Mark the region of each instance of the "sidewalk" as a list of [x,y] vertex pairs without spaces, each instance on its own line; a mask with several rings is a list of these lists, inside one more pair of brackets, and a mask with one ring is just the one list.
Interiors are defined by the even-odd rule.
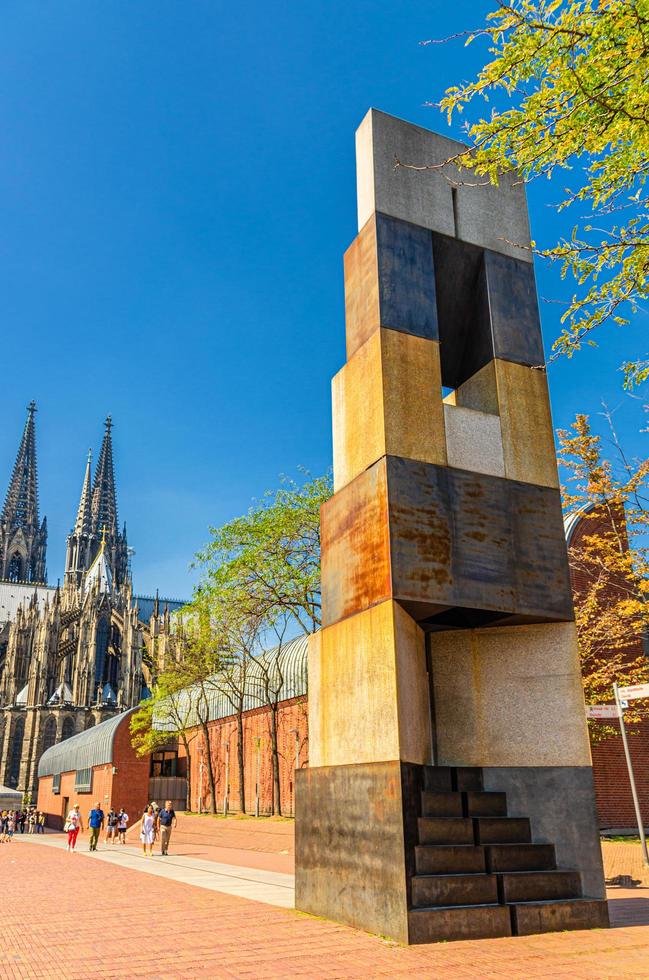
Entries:
[[88,851],[88,832],[78,838],[76,854],[70,855],[67,851],[67,836],[62,833],[49,833],[45,835],[17,835],[10,846],[30,844],[55,848],[74,860],[85,858],[110,864],[183,883],[284,908],[294,908],[294,880],[293,875],[267,870],[223,863],[174,853],[162,858],[157,848],[152,858],[143,856],[141,847],[116,844],[100,844],[96,852]]
[[[149,873],[138,873],[146,861],[133,855],[68,854],[50,834],[43,842],[27,838],[0,848],[0,877],[9,896],[20,897],[21,912],[3,916],[0,945],[0,979],[13,980],[26,977],[77,980],[100,976],[104,980],[186,980],[197,978],[322,978],[328,980],[379,978],[438,980],[569,980],[636,980],[649,974],[649,925],[505,939],[404,947],[338,924],[277,907],[150,873],[152,865],[162,866],[165,859],[149,859]],[[615,889],[616,902],[627,902],[627,893]],[[645,903],[639,888],[629,901]]]

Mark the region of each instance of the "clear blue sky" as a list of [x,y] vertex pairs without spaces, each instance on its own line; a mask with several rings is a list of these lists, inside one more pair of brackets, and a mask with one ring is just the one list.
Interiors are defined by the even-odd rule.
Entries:
[[[51,581],[63,574],[65,536],[74,518],[88,446],[98,450],[105,414],[113,413],[119,516],[128,521],[136,588],[186,596],[192,588],[188,562],[207,537],[207,528],[246,510],[250,500],[302,465],[317,474],[330,466],[330,379],[344,361],[342,254],[355,235],[354,130],[370,105],[446,133],[445,119],[422,104],[474,70],[486,51],[480,44],[422,48],[418,41],[476,26],[489,5],[475,0],[388,3],[341,0],[234,4],[211,0],[65,1],[5,0],[0,39],[0,314],[3,325],[2,365],[3,423],[0,429],[0,494],[4,494],[29,399],[37,399],[41,502],[50,530],[48,562]],[[637,404],[624,395],[614,369],[628,336],[631,352],[643,353],[639,330],[614,333],[600,348],[551,369],[555,425],[567,425],[576,411],[598,412],[603,396],[615,407],[631,449],[637,447]],[[536,240],[551,241],[561,224],[548,205],[558,194],[545,183],[528,194]],[[539,269],[539,293],[554,300],[570,290],[552,270]],[[557,334],[559,306],[541,303],[546,343]]]

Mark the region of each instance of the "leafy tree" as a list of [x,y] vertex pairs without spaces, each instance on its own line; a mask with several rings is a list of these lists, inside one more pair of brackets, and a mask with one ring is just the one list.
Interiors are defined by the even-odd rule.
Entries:
[[[617,459],[604,458],[600,436],[594,434],[588,416],[578,415],[570,431],[560,431],[559,459],[568,472],[568,485],[564,492],[564,502],[567,510],[583,509],[582,519],[592,523],[592,531],[583,535],[569,553],[571,566],[581,585],[577,590],[575,611],[586,703],[606,703],[612,701],[612,683],[617,682],[622,685],[644,682],[649,676],[642,643],[649,625],[649,511],[645,494],[649,480],[649,459],[629,461],[620,445],[608,414]],[[591,721],[591,730],[595,737],[612,733],[612,728]],[[643,709],[632,701],[628,714],[631,721],[637,721]]]
[[320,568],[320,506],[331,496],[331,482],[328,476],[306,480],[301,486],[289,480],[277,491],[268,493],[243,516],[210,531],[212,539],[196,558],[203,575],[193,601],[200,610],[200,618],[212,644],[219,643],[226,654],[224,669],[213,678],[235,707],[238,721],[239,780],[242,808],[245,809],[243,743],[243,695],[248,689],[250,664],[254,662],[257,676],[257,696],[270,710],[270,737],[273,772],[273,812],[281,813],[277,724],[277,708],[281,686],[276,683],[277,675],[270,673],[262,650],[279,643],[296,631],[308,634],[315,631],[321,623]]
[[268,493],[244,515],[210,531],[211,541],[197,556],[197,564],[203,571],[202,590],[256,621],[264,620],[269,630],[279,618],[289,617],[300,631],[311,633],[319,627],[321,619],[320,576],[320,506],[331,496],[331,482],[328,476],[308,480],[301,486],[289,480],[277,491]]
[[[554,345],[555,354],[573,355],[606,320],[623,325],[649,292],[649,202],[646,185],[649,169],[649,10],[648,0],[499,0],[482,28],[463,34],[467,44],[477,38],[488,38],[490,59],[474,80],[448,89],[438,105],[450,119],[481,100],[492,105],[487,116],[464,124],[469,148],[439,165],[418,161],[401,163],[424,171],[454,164],[476,176],[497,183],[503,173],[514,170],[528,180],[569,170],[571,186],[564,190],[559,209],[574,208],[580,213],[571,234],[549,248],[535,248],[536,254],[561,264],[563,277],[571,272],[580,288],[573,296],[562,318],[563,329]],[[623,365],[627,388],[649,377],[649,360],[637,356]]]
[[153,752],[167,744],[172,736],[178,737],[185,748],[187,771],[187,783],[186,806],[187,811],[191,810],[192,772],[190,746],[197,734],[192,706],[184,695],[185,677],[172,669],[163,672],[158,676],[150,698],[142,702],[131,718],[130,725],[132,743],[138,755],[142,756]]

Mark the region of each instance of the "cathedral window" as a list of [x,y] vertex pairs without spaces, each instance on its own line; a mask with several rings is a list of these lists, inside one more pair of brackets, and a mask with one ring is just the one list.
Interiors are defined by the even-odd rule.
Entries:
[[25,719],[21,717],[15,722],[9,758],[9,768],[8,785],[12,788],[17,788],[20,775],[20,769],[24,736]]
[[50,748],[56,743],[56,719],[52,716],[50,716],[45,723],[43,734],[43,752],[47,751]]
[[75,734],[75,726],[74,721],[71,717],[66,717],[63,723],[61,741],[66,740],[71,737]]
[[109,623],[105,620],[101,620],[96,629],[95,660],[95,684],[103,685],[107,680],[104,676],[108,651],[109,637]]
[[12,556],[9,562],[7,576],[10,581],[19,582],[24,580],[23,563],[23,557],[20,552],[16,551]]

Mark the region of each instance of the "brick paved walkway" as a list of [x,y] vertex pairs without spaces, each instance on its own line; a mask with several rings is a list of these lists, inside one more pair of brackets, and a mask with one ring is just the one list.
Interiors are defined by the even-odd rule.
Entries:
[[[504,977],[591,980],[646,977],[649,972],[649,925],[516,939],[405,948],[322,920],[155,877],[48,847],[16,843],[0,846],[0,878],[5,899],[0,936],[0,978],[47,977],[70,980],[92,977],[114,978],[251,977],[311,977],[315,978],[406,977],[467,980]],[[646,901],[640,888],[632,894],[616,891],[616,902]]]

